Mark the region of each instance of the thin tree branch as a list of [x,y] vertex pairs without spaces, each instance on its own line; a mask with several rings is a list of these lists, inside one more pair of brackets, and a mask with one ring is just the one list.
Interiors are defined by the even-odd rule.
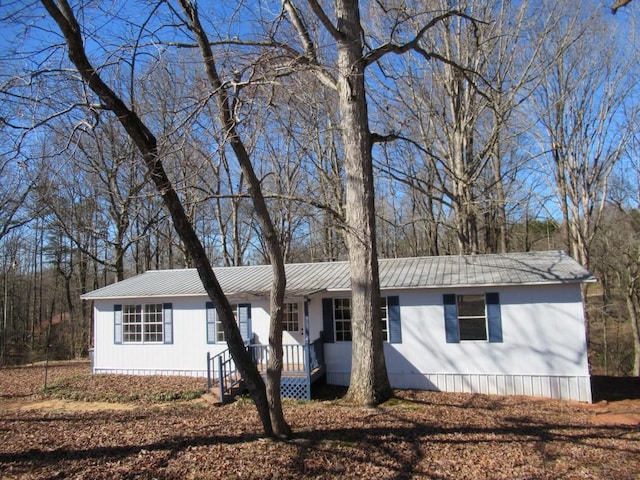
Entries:
[[404,44],[400,45],[389,42],[377,48],[372,50],[365,55],[364,60],[367,66],[377,61],[384,56],[390,53],[402,54],[412,50],[420,49],[419,44],[428,31],[442,21],[448,18],[455,17],[460,17],[470,20],[474,25],[479,21],[457,10],[452,10],[434,18],[418,31],[412,40]]
[[317,0],[307,0],[310,6],[314,13],[318,18],[328,32],[334,39],[338,40],[342,39],[343,35],[333,24],[329,18],[326,14],[324,10]]

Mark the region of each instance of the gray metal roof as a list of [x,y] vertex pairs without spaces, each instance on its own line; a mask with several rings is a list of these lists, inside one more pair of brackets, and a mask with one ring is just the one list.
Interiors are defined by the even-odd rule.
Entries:
[[[562,251],[548,251],[523,253],[382,259],[379,263],[381,289],[426,288],[551,284],[592,282],[596,279],[583,267]],[[195,269],[179,269],[175,270],[153,270],[82,295],[82,299],[104,299],[150,297],[202,296],[206,294]],[[328,262],[324,263],[286,264],[287,284],[287,294],[291,296],[309,294],[320,291],[350,291],[348,262]],[[271,265],[257,266],[227,267],[213,268],[223,290],[228,296],[267,295],[271,286]]]

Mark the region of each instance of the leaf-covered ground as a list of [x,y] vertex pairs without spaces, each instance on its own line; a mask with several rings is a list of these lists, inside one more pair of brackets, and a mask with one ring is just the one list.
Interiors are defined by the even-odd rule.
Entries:
[[[203,380],[181,377],[90,376],[88,364],[63,364],[49,368],[45,393],[43,366],[0,370],[0,478],[155,479],[183,478],[264,479],[311,478],[442,479],[640,479],[640,427],[631,425],[605,425],[593,421],[612,406],[600,404],[590,408],[564,402],[525,398],[407,391],[398,391],[396,397],[377,409],[351,407],[338,400],[317,400],[310,402],[286,402],[284,414],[296,433],[291,441],[275,441],[262,438],[260,425],[251,402],[243,399],[229,406],[213,406],[197,398],[204,386]],[[122,401],[129,402],[126,410],[106,408]],[[99,404],[107,407],[91,410],[73,406]],[[48,408],[31,408],[52,400]]]

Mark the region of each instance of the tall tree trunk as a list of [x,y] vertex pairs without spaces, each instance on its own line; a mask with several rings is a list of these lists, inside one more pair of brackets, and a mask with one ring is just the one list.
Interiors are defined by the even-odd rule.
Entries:
[[633,341],[634,348],[633,375],[637,377],[640,376],[640,327],[639,302],[635,292],[627,292],[627,297],[626,302],[632,329]]
[[509,248],[508,241],[507,215],[506,211],[507,199],[504,186],[501,155],[500,140],[497,140],[494,147],[494,153],[491,163],[495,180],[495,202],[496,220],[497,224],[496,232],[498,237],[496,243],[497,252],[507,253]]
[[359,2],[352,0],[334,0],[335,25],[317,0],[308,0],[309,7],[336,43],[337,57],[335,68],[337,78],[319,65],[312,38],[298,10],[290,0],[283,0],[283,6],[299,36],[303,50],[304,65],[313,65],[319,80],[335,89],[338,95],[339,125],[343,145],[346,189],[345,215],[346,219],[344,230],[349,262],[352,297],[352,360],[350,384],[346,399],[362,405],[375,405],[389,398],[391,391],[385,363],[380,316],[380,288],[376,240],[374,190],[372,156],[372,137],[369,127],[365,82],[365,69],[367,65],[364,49],[364,38],[360,17]]
[[337,80],[338,104],[341,115],[341,132],[344,144],[346,183],[346,239],[350,269],[352,296],[352,370],[347,399],[356,403],[366,405],[375,405],[390,397],[391,391],[386,369],[380,320],[380,300],[379,277],[376,238],[371,136],[369,126],[364,77],[365,64],[363,58],[362,32],[358,2],[351,0],[336,0],[338,63],[338,76]]
[[64,36],[69,49],[69,58],[91,90],[98,95],[104,108],[114,113],[141,153],[152,180],[171,216],[175,228],[186,249],[191,253],[194,263],[207,294],[216,307],[216,311],[223,326],[230,352],[247,386],[254,401],[266,435],[271,437],[273,433],[264,383],[246,348],[228,300],[221,288],[202,245],[189,221],[178,195],[166,174],[158,154],[156,138],[138,116],[126,106],[120,97],[105,84],[86,56],[79,24],[66,0],[40,0],[50,16],[55,20]]
[[639,278],[637,273],[638,259],[640,259],[640,250],[635,256],[634,261],[626,265],[627,271],[628,284],[626,290],[626,303],[632,332],[634,349],[633,376],[640,376],[640,298],[638,292],[638,282]]
[[265,241],[272,267],[272,283],[270,299],[269,358],[267,369],[267,394],[271,424],[274,435],[284,438],[291,437],[291,430],[283,416],[280,387],[281,381],[283,351],[282,340],[284,301],[286,282],[284,259],[278,237],[262,192],[260,182],[253,167],[250,156],[238,132],[231,99],[227,93],[227,87],[223,85],[217,71],[211,45],[200,22],[196,7],[188,0],[178,0],[189,19],[189,27],[196,37],[204,63],[206,73],[210,83],[216,93],[219,121],[234,152],[247,182],[256,213]]

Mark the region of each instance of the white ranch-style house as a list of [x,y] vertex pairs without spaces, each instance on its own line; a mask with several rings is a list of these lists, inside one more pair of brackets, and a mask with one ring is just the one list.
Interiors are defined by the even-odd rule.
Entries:
[[[385,339],[384,347],[389,378],[393,388],[513,395],[528,395],[591,402],[591,392],[581,283],[596,281],[592,274],[560,250],[528,253],[383,259],[379,263],[382,298],[381,318]],[[150,271],[82,295],[82,299],[94,301],[94,332],[93,373],[154,374],[224,377],[231,369],[224,334],[195,269]],[[309,397],[311,383],[317,375],[325,375],[328,384],[349,385],[351,361],[351,311],[349,270],[347,262],[287,264],[286,318],[284,324],[285,362],[282,391],[284,396]],[[235,308],[240,329],[259,366],[264,365],[268,341],[270,265],[214,268],[222,287]]]

